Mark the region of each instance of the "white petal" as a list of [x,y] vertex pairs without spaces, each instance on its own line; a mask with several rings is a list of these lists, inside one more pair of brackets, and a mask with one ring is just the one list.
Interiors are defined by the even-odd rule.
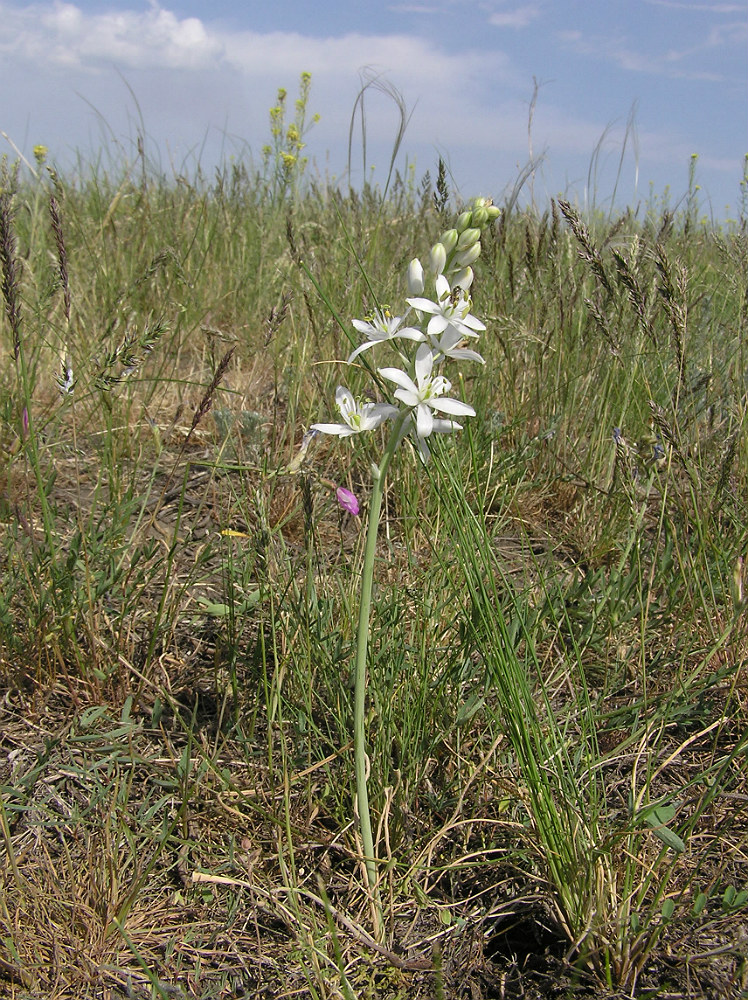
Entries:
[[458,344],[463,338],[463,333],[450,323],[445,329],[441,337],[435,346],[445,354]]
[[474,361],[485,365],[485,359],[478,353],[469,349],[461,348],[453,348],[444,354],[454,359]]
[[419,438],[426,438],[432,433],[433,427],[433,415],[430,407],[424,404],[420,404],[417,408],[416,413],[416,433]]
[[425,339],[425,334],[419,329],[412,327],[407,327],[398,332],[396,336],[418,342],[423,342]]
[[356,411],[356,406],[354,398],[351,392],[346,388],[342,386],[338,386],[336,390],[336,404],[342,415]]
[[446,264],[447,255],[446,248],[442,243],[437,243],[431,248],[429,260],[429,268],[432,273],[437,275],[441,275]]
[[413,407],[419,405],[419,396],[417,392],[402,388],[395,390],[394,396],[409,407]]
[[449,320],[443,315],[439,314],[433,316],[430,320],[427,329],[428,334],[432,336],[438,336],[449,324]]
[[409,376],[402,370],[392,367],[378,369],[378,371],[381,376],[391,381],[405,389],[411,392],[418,393],[418,388]]
[[370,322],[353,319],[352,324],[357,331],[367,336],[371,334],[374,328]]
[[438,313],[441,307],[429,299],[418,297],[406,299],[406,302],[415,309],[421,312],[425,312],[431,314]]
[[434,354],[429,344],[425,343],[419,347],[416,355],[415,364],[415,372],[419,387],[423,386],[423,382],[429,378],[433,369],[434,359]]
[[442,303],[449,298],[451,291],[450,285],[448,279],[442,274],[440,274],[435,281],[435,285],[437,298],[437,302]]
[[339,424],[318,423],[311,425],[311,429],[322,433],[345,437],[356,433],[351,427],[346,424]]
[[354,350],[347,360],[347,364],[351,364],[361,353],[375,345],[376,341],[367,341]]
[[460,430],[462,429],[462,425],[454,421],[436,418],[433,422],[432,433],[449,433]]
[[431,379],[431,392],[433,397],[444,395],[450,391],[452,387],[452,384],[445,376],[439,375]]
[[475,331],[485,331],[487,326],[471,314],[469,314],[461,321],[464,325]]
[[453,398],[441,398],[431,400],[431,406],[439,411],[462,416],[475,416],[475,410],[469,405]]
[[399,412],[397,408],[389,404],[380,403],[376,404],[369,403],[364,405],[362,409],[362,429],[367,430],[377,427],[384,421],[395,415]]

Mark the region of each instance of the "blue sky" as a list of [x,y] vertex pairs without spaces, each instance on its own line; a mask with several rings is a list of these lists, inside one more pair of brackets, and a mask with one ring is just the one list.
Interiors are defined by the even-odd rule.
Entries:
[[[46,144],[54,161],[68,165],[78,150],[89,160],[103,150],[103,163],[133,161],[135,136],[144,127],[150,152],[168,173],[193,169],[198,158],[208,173],[221,157],[251,154],[258,160],[268,137],[268,111],[282,85],[294,99],[300,72],[312,72],[311,110],[322,117],[306,138],[311,171],[329,179],[345,177],[350,118],[363,75],[375,74],[401,92],[411,116],[397,166],[414,163],[417,180],[443,156],[462,198],[483,194],[501,198],[532,154],[539,158],[532,191],[539,206],[557,194],[605,207],[615,188],[621,204],[646,203],[652,188],[658,196],[669,186],[673,206],[686,191],[691,154],[698,154],[697,177],[706,210],[719,220],[736,212],[748,139],[748,5],[745,0],[425,0],[315,0],[163,0],[93,0],[24,2],[0,0],[0,129],[30,161],[34,144]],[[383,184],[397,124],[396,108],[384,93],[371,90],[367,99],[367,164]],[[354,151],[354,182],[361,179],[362,161],[360,141]],[[528,124],[534,80],[539,84],[529,139]],[[13,151],[4,137],[0,151]]]

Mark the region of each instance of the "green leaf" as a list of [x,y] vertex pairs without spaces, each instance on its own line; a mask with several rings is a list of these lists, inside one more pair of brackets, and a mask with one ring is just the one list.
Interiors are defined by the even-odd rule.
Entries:
[[457,713],[456,720],[457,725],[463,725],[470,721],[484,706],[485,702],[484,698],[473,692],[469,697],[460,707]]
[[259,603],[260,599],[260,590],[256,589],[249,594],[244,601],[231,607],[230,605],[212,602],[203,597],[198,597],[197,600],[204,612],[209,615],[225,618],[232,615],[237,616],[244,614]]
[[668,847],[677,853],[683,853],[686,845],[680,837],[668,828],[667,824],[674,818],[676,811],[673,806],[665,804],[650,809],[642,817],[647,825],[651,828],[653,833]]
[[84,710],[79,717],[78,722],[81,729],[87,729],[94,725],[99,719],[106,716],[107,710],[105,706],[93,706]]
[[694,901],[693,908],[694,917],[700,915],[705,909],[708,899],[707,895],[703,891],[698,893]]

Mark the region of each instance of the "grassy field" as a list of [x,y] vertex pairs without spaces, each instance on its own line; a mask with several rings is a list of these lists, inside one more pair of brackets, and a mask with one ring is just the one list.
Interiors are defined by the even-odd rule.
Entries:
[[[348,195],[309,181],[279,147],[258,176],[236,163],[213,176],[160,178],[141,157],[128,167],[85,166],[62,179],[37,158],[33,173],[5,162],[0,187],[2,289],[0,403],[0,994],[12,1000],[113,998],[277,998],[732,997],[748,997],[748,630],[746,626],[748,531],[748,218],[720,228],[702,220],[695,192],[675,210],[656,200],[623,213],[583,212],[561,199],[534,211],[505,198],[498,221],[485,227],[471,291],[485,365],[452,366],[453,391],[476,409],[459,433],[439,436],[425,467],[406,442],[389,465],[377,540],[364,718],[376,885],[370,885],[360,838],[353,745],[356,640],[369,496],[385,436],[303,439],[311,423],[333,419],[337,384],[368,392],[365,365],[347,369],[354,320],[385,304],[402,316],[410,259],[423,258],[462,210],[442,172]],[[335,487],[351,489],[362,505],[357,517],[338,505]],[[384,344],[375,364],[392,364],[392,348]]]

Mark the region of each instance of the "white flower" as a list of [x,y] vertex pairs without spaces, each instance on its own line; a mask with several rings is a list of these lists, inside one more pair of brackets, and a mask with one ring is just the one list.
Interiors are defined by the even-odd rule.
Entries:
[[397,407],[389,404],[361,403],[355,400],[351,392],[343,386],[339,386],[336,391],[336,404],[343,420],[342,424],[321,423],[313,424],[311,430],[342,437],[346,437],[376,428],[384,421],[394,416],[399,412]]
[[399,386],[393,395],[407,406],[415,410],[415,427],[417,439],[427,438],[433,431],[459,430],[462,426],[450,420],[435,420],[433,410],[457,416],[475,416],[475,410],[465,403],[455,399],[442,397],[451,389],[451,383],[443,375],[432,376],[435,355],[427,344],[422,344],[418,350],[415,362],[415,383],[408,374],[397,368],[380,368],[378,374]]
[[377,311],[370,321],[353,320],[353,326],[369,340],[362,344],[348,357],[348,364],[352,363],[362,352],[378,343],[399,338],[420,342],[425,341],[425,336],[422,331],[412,327],[400,327],[405,318],[390,316],[387,312]]
[[470,314],[471,300],[462,286],[456,285],[452,290],[445,275],[439,275],[435,280],[436,302],[420,297],[407,299],[408,304],[420,312],[431,314],[427,329],[429,336],[438,336],[450,324],[458,329],[463,337],[475,337],[486,328],[482,322]]
[[455,359],[475,361],[485,365],[484,357],[472,350],[458,345],[464,342],[463,333],[450,323],[439,338],[435,337],[430,338],[435,357],[435,362],[440,362],[444,356]]

